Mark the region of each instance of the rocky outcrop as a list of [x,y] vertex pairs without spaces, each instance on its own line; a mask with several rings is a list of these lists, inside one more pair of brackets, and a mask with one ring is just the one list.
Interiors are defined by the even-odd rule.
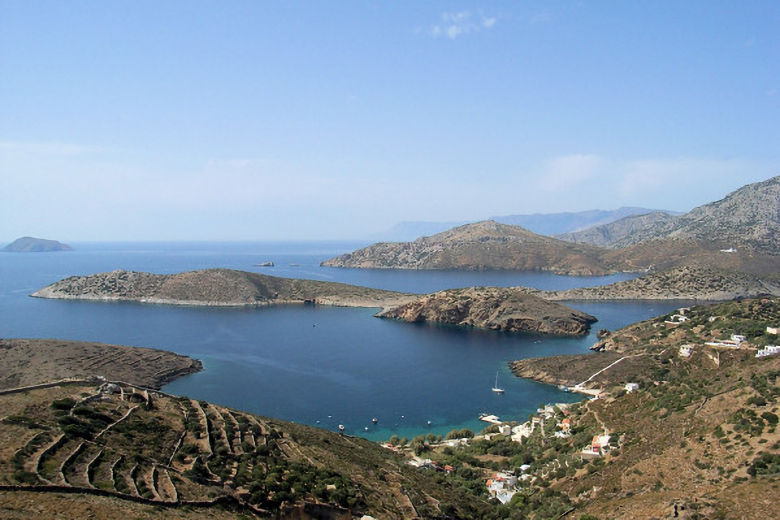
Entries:
[[562,305],[550,302],[515,289],[486,287],[448,290],[423,296],[412,302],[379,313],[377,317],[398,319],[409,322],[430,322],[512,332],[524,332],[563,335],[579,335],[587,333],[591,323],[597,321],[594,317]]
[[734,271],[718,269],[705,266],[683,265],[665,271],[650,273],[638,278],[603,286],[572,289],[564,291],[546,291],[528,290],[533,294],[551,300],[683,300],[720,301],[766,295],[780,296],[780,286],[776,282],[753,275]]
[[4,252],[43,252],[66,251],[70,251],[74,248],[66,244],[54,240],[50,240],[31,237],[22,237],[7,245],[1,250]]
[[325,261],[321,265],[333,267],[368,268],[421,269],[504,270],[541,270],[570,275],[601,275],[616,272],[620,267],[603,260],[606,250],[588,245],[569,243],[533,233],[521,227],[502,224],[492,221],[484,221],[454,228],[429,237],[423,237],[412,242],[394,243],[380,243]]
[[209,269],[166,275],[120,270],[86,276],[72,276],[34,292],[31,296],[44,298],[116,301],[132,301],[161,304],[217,306],[254,306],[290,303],[306,303],[356,307],[387,307],[411,301],[415,296],[396,292],[362,287],[339,283],[282,278],[248,272],[225,269]]

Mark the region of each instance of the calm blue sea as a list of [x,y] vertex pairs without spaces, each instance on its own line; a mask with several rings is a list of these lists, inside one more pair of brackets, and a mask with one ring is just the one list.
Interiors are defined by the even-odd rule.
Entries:
[[[408,437],[429,432],[442,434],[454,428],[482,429],[477,415],[487,411],[508,420],[523,420],[542,403],[570,401],[580,398],[549,386],[512,377],[506,362],[522,358],[584,352],[595,342],[595,332],[584,338],[554,338],[459,329],[452,327],[401,323],[374,318],[372,309],[290,306],[255,309],[232,309],[46,300],[28,297],[33,291],[65,277],[121,269],[166,273],[214,267],[232,268],[281,276],[337,281],[379,288],[421,293],[471,285],[530,286],[546,290],[610,283],[629,277],[625,275],[602,277],[565,277],[545,273],[360,270],[319,267],[321,261],[364,245],[355,243],[122,243],[74,244],[76,251],[59,253],[0,254],[0,336],[83,340],[167,349],[203,360],[205,371],[169,383],[165,390],[265,415],[333,429],[342,423],[348,432],[379,441],[395,434]],[[570,304],[599,318],[594,328],[613,329],[672,310],[680,303],[623,302]],[[498,396],[490,391],[497,376],[506,393]],[[265,261],[274,261],[275,267],[255,267]]]

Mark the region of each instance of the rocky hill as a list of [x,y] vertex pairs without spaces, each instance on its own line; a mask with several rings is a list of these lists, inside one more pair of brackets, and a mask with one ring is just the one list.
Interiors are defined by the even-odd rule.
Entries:
[[512,332],[525,332],[564,335],[579,335],[587,333],[591,323],[598,321],[594,317],[559,304],[550,302],[514,289],[489,287],[447,290],[423,296],[416,300],[379,313],[378,317],[398,319],[409,322],[430,322]]
[[618,248],[630,245],[635,235],[655,226],[665,226],[679,217],[663,211],[657,211],[644,214],[627,216],[612,222],[598,225],[577,231],[555,235],[557,238],[566,241],[593,245],[603,247]]
[[780,255],[780,175],[762,182],[747,185],[727,195],[724,199],[700,206],[683,215],[675,217],[657,215],[640,217],[628,217],[617,222],[560,237],[574,242],[620,248],[654,240],[681,239],[691,239],[709,244],[716,248],[745,248],[751,251],[768,254]]
[[4,252],[43,252],[66,251],[70,251],[74,248],[66,244],[57,241],[31,237],[22,237],[17,239],[13,242],[5,246],[2,250]]
[[618,268],[603,259],[604,249],[582,244],[574,244],[536,234],[519,227],[502,224],[492,221],[485,221],[454,228],[429,237],[423,237],[412,242],[396,243],[380,243],[325,261],[321,265],[333,267],[417,269],[454,269],[477,270],[495,269],[516,270],[544,270],[560,274],[579,275],[601,275],[615,272]]
[[547,291],[529,290],[534,294],[548,300],[682,300],[719,301],[765,295],[780,296],[780,285],[778,281],[742,272],[695,265],[682,265],[667,270],[649,273],[637,278],[602,286],[572,289],[563,291]]
[[330,282],[282,278],[248,272],[225,269],[209,269],[166,275],[121,270],[85,276],[73,276],[54,283],[33,293],[34,297],[62,299],[78,299],[116,301],[135,301],[147,303],[190,305],[231,306],[263,305],[293,303],[307,303],[359,307],[385,307],[402,304],[413,299],[413,295]]

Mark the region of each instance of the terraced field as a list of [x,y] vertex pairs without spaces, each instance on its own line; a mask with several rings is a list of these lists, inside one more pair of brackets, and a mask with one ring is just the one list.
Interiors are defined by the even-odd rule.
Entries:
[[[255,516],[296,515],[314,509],[331,518],[351,518],[351,514],[367,512],[389,518],[416,516],[415,510],[429,511],[435,515],[439,499],[458,504],[456,492],[407,467],[397,455],[370,442],[330,432],[254,416],[201,401],[169,395],[124,383],[95,383],[75,381],[44,388],[18,389],[0,392],[0,408],[5,415],[0,420],[0,511],[9,492],[68,493],[107,497],[172,509],[224,507]],[[406,489],[417,490],[411,498]]]

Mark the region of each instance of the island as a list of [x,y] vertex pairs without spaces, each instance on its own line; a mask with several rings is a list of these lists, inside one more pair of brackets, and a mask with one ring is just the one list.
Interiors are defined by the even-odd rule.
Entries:
[[523,332],[560,335],[581,335],[587,333],[591,324],[597,321],[595,317],[589,315],[557,303],[551,302],[516,289],[491,287],[476,287],[472,288],[446,290],[422,296],[411,302],[380,312],[377,317],[397,319],[408,322],[429,322],[510,332]]
[[44,252],[67,251],[74,250],[71,246],[57,241],[31,237],[22,237],[17,239],[13,242],[5,246],[2,250],[4,252]]

